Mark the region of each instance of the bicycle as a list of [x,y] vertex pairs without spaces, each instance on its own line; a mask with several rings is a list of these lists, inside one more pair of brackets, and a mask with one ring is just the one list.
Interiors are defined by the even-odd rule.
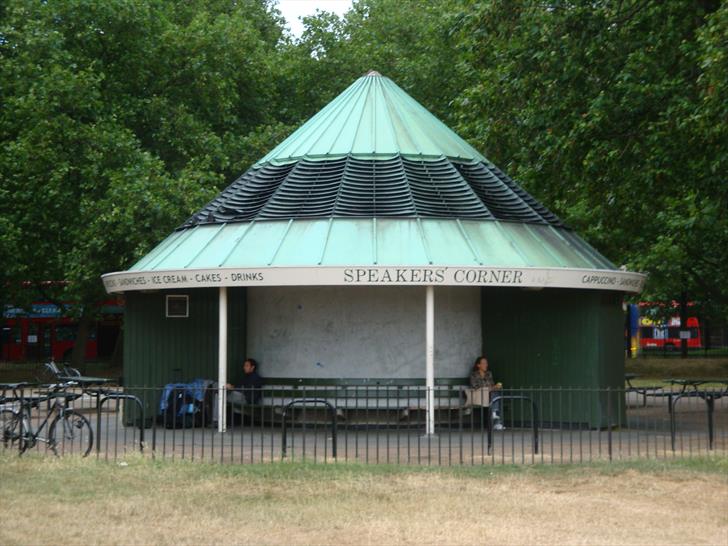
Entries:
[[70,366],[66,363],[56,363],[52,356],[50,361],[44,364],[43,369],[43,377],[40,379],[36,378],[39,382],[43,382],[47,381],[52,382],[58,381],[63,377],[69,378],[82,376],[79,370]]
[[[91,450],[93,442],[93,431],[87,417],[69,407],[68,403],[82,396],[80,393],[70,393],[65,390],[74,385],[73,381],[61,384],[51,385],[46,393],[28,396],[24,396],[24,389],[33,386],[27,383],[3,385],[4,390],[12,389],[13,393],[12,397],[2,397],[3,407],[0,411],[0,426],[3,448],[17,446],[20,454],[36,446],[38,442],[44,443],[58,456],[68,454],[78,454],[85,458]],[[34,430],[32,420],[32,409],[40,407],[41,402],[50,402],[45,418]],[[51,416],[55,416],[48,426],[48,434],[44,437],[41,433],[50,420]],[[7,408],[8,403],[19,408]]]

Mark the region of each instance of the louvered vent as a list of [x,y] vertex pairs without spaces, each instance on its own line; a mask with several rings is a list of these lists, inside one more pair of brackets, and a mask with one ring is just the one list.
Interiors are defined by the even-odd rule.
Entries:
[[416,160],[399,156],[388,160],[364,160],[351,157],[321,161],[300,160],[286,165],[268,165],[250,170],[200,211],[187,220],[179,229],[199,225],[241,221],[304,218],[352,217],[449,218],[495,220],[506,220],[562,226],[561,221],[497,168],[481,163],[457,163],[445,158],[433,161]]

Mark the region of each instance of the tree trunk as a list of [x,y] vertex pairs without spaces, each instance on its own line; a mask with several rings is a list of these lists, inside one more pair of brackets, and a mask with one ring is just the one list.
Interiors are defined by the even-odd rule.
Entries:
[[115,368],[123,366],[123,327],[121,327],[116,338],[113,352],[111,358],[111,367]]
[[88,335],[91,324],[91,318],[84,312],[79,321],[76,337],[74,343],[71,361],[71,366],[79,370],[84,373],[83,369],[85,361],[86,346],[88,338]]
[[687,291],[681,291],[680,310],[680,332],[681,358],[688,358],[688,340],[683,336],[683,332],[689,331],[687,326],[688,318],[688,302]]
[[707,356],[711,348],[710,325],[710,321],[707,319],[703,319],[702,323],[702,328],[703,344],[706,356]]

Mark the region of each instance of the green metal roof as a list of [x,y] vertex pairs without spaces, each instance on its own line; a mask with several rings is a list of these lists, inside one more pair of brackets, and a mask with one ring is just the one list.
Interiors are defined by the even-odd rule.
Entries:
[[158,271],[196,269],[264,267],[387,266],[419,266],[438,265],[577,268],[582,269],[615,269],[614,265],[569,230],[548,225],[531,225],[514,222],[429,219],[335,219],[324,220],[300,220],[253,222],[198,226],[175,232],[132,267],[129,271]]
[[[369,282],[369,272],[353,278],[346,268],[371,268],[373,278],[390,265],[398,271],[383,271],[380,278],[403,284],[438,282],[509,285],[509,278],[525,287],[569,287],[639,292],[645,276],[620,270],[570,230],[552,213],[388,79],[372,72],[360,79],[216,197],[128,271],[105,275],[104,280],[108,291],[141,290],[157,287],[328,285]],[[512,268],[512,272],[493,273],[493,268]],[[408,268],[413,272],[409,280],[399,274]],[[413,268],[427,272],[422,277]]]
[[372,71],[359,79],[257,163],[256,165],[289,163],[301,158],[316,159],[324,158],[328,159],[351,156],[361,159],[391,158],[397,156],[424,158],[448,158],[461,161],[488,161],[481,154],[418,103],[388,78]]

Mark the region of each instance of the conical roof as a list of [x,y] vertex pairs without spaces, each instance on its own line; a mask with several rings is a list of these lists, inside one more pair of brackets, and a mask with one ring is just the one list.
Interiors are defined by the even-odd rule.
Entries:
[[[103,276],[109,292],[170,286],[234,286],[319,284],[379,284],[381,279],[394,279],[394,284],[452,284],[497,285],[544,286],[583,287],[638,292],[645,277],[621,271],[564,225],[555,215],[386,77],[372,71],[358,80],[241,176],[128,271]],[[430,272],[420,276],[418,267]]]
[[258,162],[259,165],[268,163],[281,164],[303,159],[332,159],[350,156],[360,159],[389,159],[399,156],[414,160],[447,158],[463,162],[486,161],[481,154],[406,93],[390,79],[382,76],[377,72],[372,71],[359,79]]
[[444,218],[504,220],[561,226],[560,220],[523,190],[518,185],[389,79],[374,71],[357,80],[346,90],[257,163],[215,199],[186,222],[182,227],[240,221],[303,218],[355,217]]

